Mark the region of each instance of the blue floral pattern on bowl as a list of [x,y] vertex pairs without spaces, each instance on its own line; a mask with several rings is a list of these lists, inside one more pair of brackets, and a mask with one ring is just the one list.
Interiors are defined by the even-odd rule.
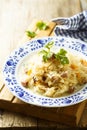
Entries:
[[19,83],[17,77],[17,72],[15,72],[19,69],[17,69],[19,62],[23,60],[23,58],[35,51],[39,50],[40,49],[47,43],[51,41],[54,41],[55,45],[56,46],[65,48],[66,50],[70,49],[73,52],[78,52],[86,57],[87,57],[87,44],[84,42],[83,41],[71,38],[62,37],[58,37],[52,36],[54,37],[47,37],[35,39],[28,42],[23,46],[13,51],[5,63],[3,70],[5,82],[6,85],[10,90],[13,94],[21,100],[27,103],[39,106],[48,107],[61,107],[73,105],[83,101],[87,99],[87,85],[86,85],[79,91],[71,95],[63,97],[53,98],[46,97],[38,95],[36,95],[33,93],[31,93],[20,84]]

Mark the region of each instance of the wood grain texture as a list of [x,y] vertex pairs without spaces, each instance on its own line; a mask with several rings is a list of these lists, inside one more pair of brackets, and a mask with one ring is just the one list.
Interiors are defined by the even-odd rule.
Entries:
[[[55,121],[55,123],[58,122],[56,123],[60,122],[58,123],[67,125],[71,126],[75,126],[78,125],[79,120],[84,108],[85,103],[83,102],[74,106],[72,106],[64,108],[46,108],[38,107],[21,102],[23,101],[18,101],[18,99],[17,99],[13,101],[13,103],[1,100],[0,101],[0,108],[5,109],[10,111],[19,113],[30,117],[33,116],[34,118],[36,117],[40,118],[38,120],[39,123],[40,119],[44,119],[50,121]],[[87,121],[87,119],[84,120]],[[87,116],[87,113],[86,114]],[[81,126],[81,123],[80,124]]]
[[0,127],[36,127],[37,125],[37,120],[34,120],[36,119],[28,116],[25,116],[21,114],[9,112],[8,111],[4,111],[3,114],[2,122],[0,123]]
[[0,93],[0,99],[3,100],[1,99],[8,101],[12,101],[12,100],[14,97],[12,93],[10,92],[6,86],[3,86],[3,88]]
[[[33,20],[34,19],[41,19],[48,20],[52,19],[56,17],[69,17],[77,13],[81,12],[80,0],[44,0],[43,2],[40,0],[36,1],[38,0],[0,0],[0,87],[1,89],[4,82],[3,80],[2,73],[3,63],[4,63],[7,57],[11,52],[11,51],[22,43],[23,43],[28,40],[26,36],[24,36],[26,28],[27,30]],[[52,126],[65,128],[67,126],[52,122],[53,121],[48,121],[41,119],[34,118],[30,116],[27,117],[21,114],[4,111],[1,111],[0,116],[0,127],[9,127],[20,126],[18,127],[27,126],[37,126],[35,127],[43,126],[47,127]],[[81,119],[79,126],[84,126],[84,128],[87,124],[87,106],[86,108]],[[14,104],[18,102],[18,104],[23,104],[23,102],[22,102],[16,98],[13,99],[15,100],[12,100]],[[2,106],[2,103],[8,107],[8,104],[2,100],[0,103]],[[33,27],[31,27],[28,29],[35,29],[34,25]],[[24,37],[24,42],[23,39],[23,35]],[[87,0],[83,0],[81,1],[85,1]],[[86,10],[86,6],[85,4],[85,8]],[[17,107],[16,110],[17,112]]]
[[81,2],[81,6],[82,10],[87,10],[87,0],[80,0]]

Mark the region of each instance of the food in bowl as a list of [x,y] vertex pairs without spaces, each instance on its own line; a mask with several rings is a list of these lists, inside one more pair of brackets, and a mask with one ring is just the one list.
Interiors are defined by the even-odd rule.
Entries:
[[68,51],[63,48],[57,49],[59,48],[55,48],[54,42],[49,42],[38,52],[32,54],[32,55],[22,66],[20,70],[20,74],[19,75],[21,84],[26,88],[32,91],[37,94],[43,95],[43,96],[55,98],[53,97],[59,97],[71,94],[79,90],[83,87],[83,85],[87,83],[87,61],[81,58],[77,55],[75,55]]

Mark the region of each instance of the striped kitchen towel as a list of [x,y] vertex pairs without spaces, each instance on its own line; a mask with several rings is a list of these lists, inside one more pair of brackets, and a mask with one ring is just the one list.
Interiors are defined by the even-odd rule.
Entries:
[[83,41],[87,41],[87,11],[84,11],[80,13],[73,16],[69,18],[58,18],[52,19],[52,21],[57,23],[57,25],[54,30],[56,36],[60,36],[58,35],[63,36],[70,37],[83,40]]

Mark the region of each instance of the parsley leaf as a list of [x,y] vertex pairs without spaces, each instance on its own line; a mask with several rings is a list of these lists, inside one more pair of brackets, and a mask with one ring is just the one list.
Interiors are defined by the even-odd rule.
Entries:
[[46,62],[47,62],[47,61],[52,55],[52,51],[51,53],[50,49],[53,45],[54,42],[48,42],[50,43],[46,44],[44,49],[39,52],[43,54],[43,61]]
[[46,62],[51,58],[53,59],[54,58],[59,61],[60,61],[61,64],[66,65],[64,64],[69,64],[69,59],[66,57],[67,51],[63,49],[60,49],[59,52],[55,53],[50,51],[52,50],[51,49],[54,43],[52,40],[51,42],[47,43],[44,48],[44,49],[39,52],[43,54],[43,61]]
[[66,50],[62,49],[60,49],[59,55],[61,55],[65,56],[67,52]]
[[31,31],[26,31],[26,35],[29,37],[34,38],[36,35],[36,33]]
[[45,47],[49,50],[50,50],[54,43],[53,41],[50,42],[45,45]]
[[67,51],[63,49],[59,49],[61,50],[59,52],[55,54],[55,58],[59,60],[61,64],[65,65],[63,64],[69,64],[69,61],[67,57],[66,58]]
[[46,23],[42,21],[38,22],[37,21],[36,27],[40,30],[46,30],[48,27]]
[[69,61],[67,57],[60,57],[60,60],[61,64],[66,65],[64,64],[69,64]]

